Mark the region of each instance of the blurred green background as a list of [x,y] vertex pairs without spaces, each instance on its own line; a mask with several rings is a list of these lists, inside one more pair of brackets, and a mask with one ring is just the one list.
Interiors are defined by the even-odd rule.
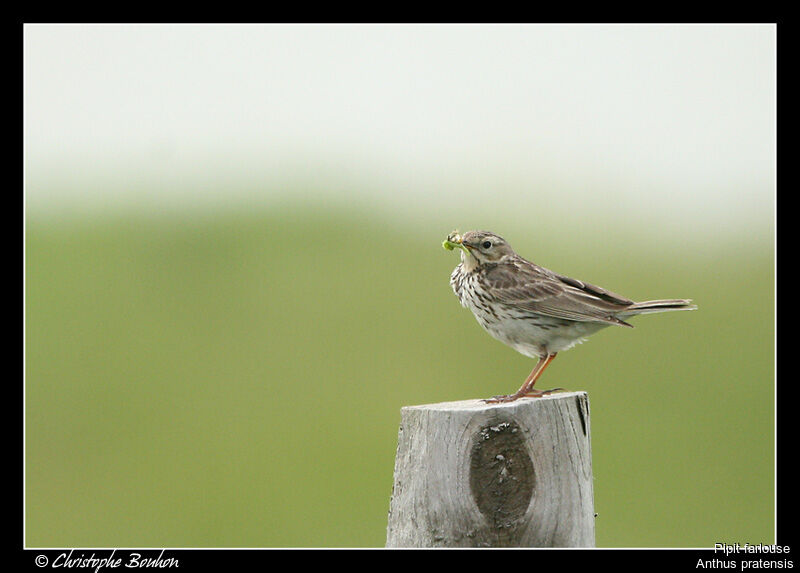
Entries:
[[[92,45],[106,28],[29,29],[25,245],[25,531],[26,546],[177,547],[379,547],[384,545],[400,410],[405,405],[485,397],[515,391],[534,363],[486,335],[449,289],[449,276],[459,257],[440,248],[452,228],[492,230],[504,236],[520,254],[544,266],[637,299],[688,297],[699,304],[699,311],[634,318],[635,329],[606,329],[562,356],[549,368],[542,385],[589,392],[598,547],[708,547],[717,542],[774,543],[774,242],[772,164],[758,177],[700,182],[685,190],[649,175],[630,181],[567,156],[531,186],[529,176],[489,169],[470,183],[470,161],[442,165],[442,176],[411,170],[420,181],[375,167],[363,180],[348,169],[371,163],[362,157],[331,173],[332,155],[313,153],[282,169],[229,167],[188,162],[175,174],[158,146],[153,160],[125,156],[123,132],[116,160],[56,146],[53,123],[40,122],[48,57],[70,47],[69,41],[36,55],[50,33],[67,33],[76,46]],[[626,200],[591,198],[617,185],[626,191]],[[217,198],[199,208],[198,189]],[[587,170],[580,186],[571,179],[575,168]],[[678,155],[667,158],[668,172],[681,167]],[[431,203],[410,188],[427,188]],[[675,150],[688,143],[676,133]],[[92,116],[99,127],[112,119]],[[543,30],[523,28],[524,38]],[[682,177],[697,181],[690,168]]]
[[[27,230],[26,353],[27,540],[32,546],[381,546],[384,540],[400,409],[404,405],[481,397],[515,390],[533,363],[488,337],[451,292],[447,278],[458,257],[441,249],[445,228],[404,232],[382,226],[380,220],[299,209],[270,213],[230,214],[205,220],[122,218],[55,224],[29,222]],[[773,260],[769,243],[759,251],[699,258],[684,248],[632,249],[622,241],[590,247],[559,235],[529,233],[513,237],[518,249],[544,264],[637,298],[693,296],[700,311],[639,317],[633,330],[607,329],[561,357],[547,373],[546,385],[590,392],[598,546],[708,546],[723,538],[773,542]]]

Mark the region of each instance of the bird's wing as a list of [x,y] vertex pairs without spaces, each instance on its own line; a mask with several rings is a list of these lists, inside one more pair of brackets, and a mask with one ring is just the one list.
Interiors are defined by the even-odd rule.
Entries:
[[528,261],[518,260],[496,266],[488,270],[485,275],[489,292],[497,302],[519,309],[556,318],[586,322],[601,322],[624,326],[632,326],[614,315],[634,302],[600,287],[555,273]]

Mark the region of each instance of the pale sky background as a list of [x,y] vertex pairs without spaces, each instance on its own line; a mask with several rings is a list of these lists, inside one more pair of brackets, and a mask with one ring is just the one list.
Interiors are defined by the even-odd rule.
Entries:
[[585,216],[700,233],[771,232],[775,205],[776,137],[776,29],[774,25],[27,25],[24,29],[24,94],[26,203],[29,214],[128,208],[175,211],[294,201],[344,205],[366,204],[401,217],[424,219],[446,211],[456,217],[485,212],[526,220],[544,213],[574,222]]

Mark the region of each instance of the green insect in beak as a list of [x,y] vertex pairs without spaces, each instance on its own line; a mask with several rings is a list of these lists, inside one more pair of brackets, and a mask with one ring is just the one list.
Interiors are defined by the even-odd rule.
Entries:
[[462,238],[458,231],[454,231],[449,234],[447,238],[443,241],[442,245],[445,250],[451,251],[457,248],[462,249],[465,253],[470,254],[466,247],[462,243]]

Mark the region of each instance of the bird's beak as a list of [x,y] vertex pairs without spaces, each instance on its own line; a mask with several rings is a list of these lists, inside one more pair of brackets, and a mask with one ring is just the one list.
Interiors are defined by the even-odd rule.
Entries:
[[477,256],[472,252],[476,248],[475,245],[468,243],[462,240],[461,244],[461,248],[467,257],[476,260],[478,260]]
[[463,250],[469,254],[473,254],[471,252],[475,247],[476,246],[467,242],[462,239],[461,244]]

